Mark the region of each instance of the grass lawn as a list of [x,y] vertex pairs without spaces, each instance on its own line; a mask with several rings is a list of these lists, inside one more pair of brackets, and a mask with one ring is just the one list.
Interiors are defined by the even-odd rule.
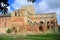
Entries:
[[39,34],[35,35],[25,35],[27,36],[19,35],[0,35],[0,40],[60,40],[60,35],[48,34],[43,35]]

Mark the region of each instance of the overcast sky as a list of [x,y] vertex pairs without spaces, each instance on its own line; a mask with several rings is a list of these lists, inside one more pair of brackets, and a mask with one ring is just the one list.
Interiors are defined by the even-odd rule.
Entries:
[[20,6],[29,5],[33,5],[35,8],[35,12],[37,13],[41,13],[52,12],[56,12],[58,23],[60,26],[60,0],[36,0],[34,3],[30,2],[26,1],[28,0],[10,0],[7,2],[11,5],[8,7],[9,11],[10,12],[11,12],[17,9],[20,9],[22,7]]

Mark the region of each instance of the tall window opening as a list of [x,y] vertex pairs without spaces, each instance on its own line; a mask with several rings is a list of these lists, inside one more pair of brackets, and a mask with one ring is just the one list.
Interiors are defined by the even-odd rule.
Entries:
[[42,28],[44,24],[44,22],[42,20],[40,23],[39,30],[42,31],[43,29]]
[[40,26],[39,29],[39,31],[42,31],[42,26]]
[[15,11],[15,16],[17,16],[17,13]]
[[49,22],[47,22],[47,29],[49,29]]

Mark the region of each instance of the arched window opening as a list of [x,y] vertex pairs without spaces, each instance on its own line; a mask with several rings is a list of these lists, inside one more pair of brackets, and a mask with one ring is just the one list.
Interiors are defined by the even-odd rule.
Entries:
[[40,23],[43,24],[42,20]]
[[42,21],[41,20],[40,25],[45,23]]
[[50,23],[53,24],[53,22]]

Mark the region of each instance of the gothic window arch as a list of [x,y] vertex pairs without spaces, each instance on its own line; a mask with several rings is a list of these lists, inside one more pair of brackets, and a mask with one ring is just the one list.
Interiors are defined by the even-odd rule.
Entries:
[[42,21],[40,21],[40,24],[44,24],[44,22]]

